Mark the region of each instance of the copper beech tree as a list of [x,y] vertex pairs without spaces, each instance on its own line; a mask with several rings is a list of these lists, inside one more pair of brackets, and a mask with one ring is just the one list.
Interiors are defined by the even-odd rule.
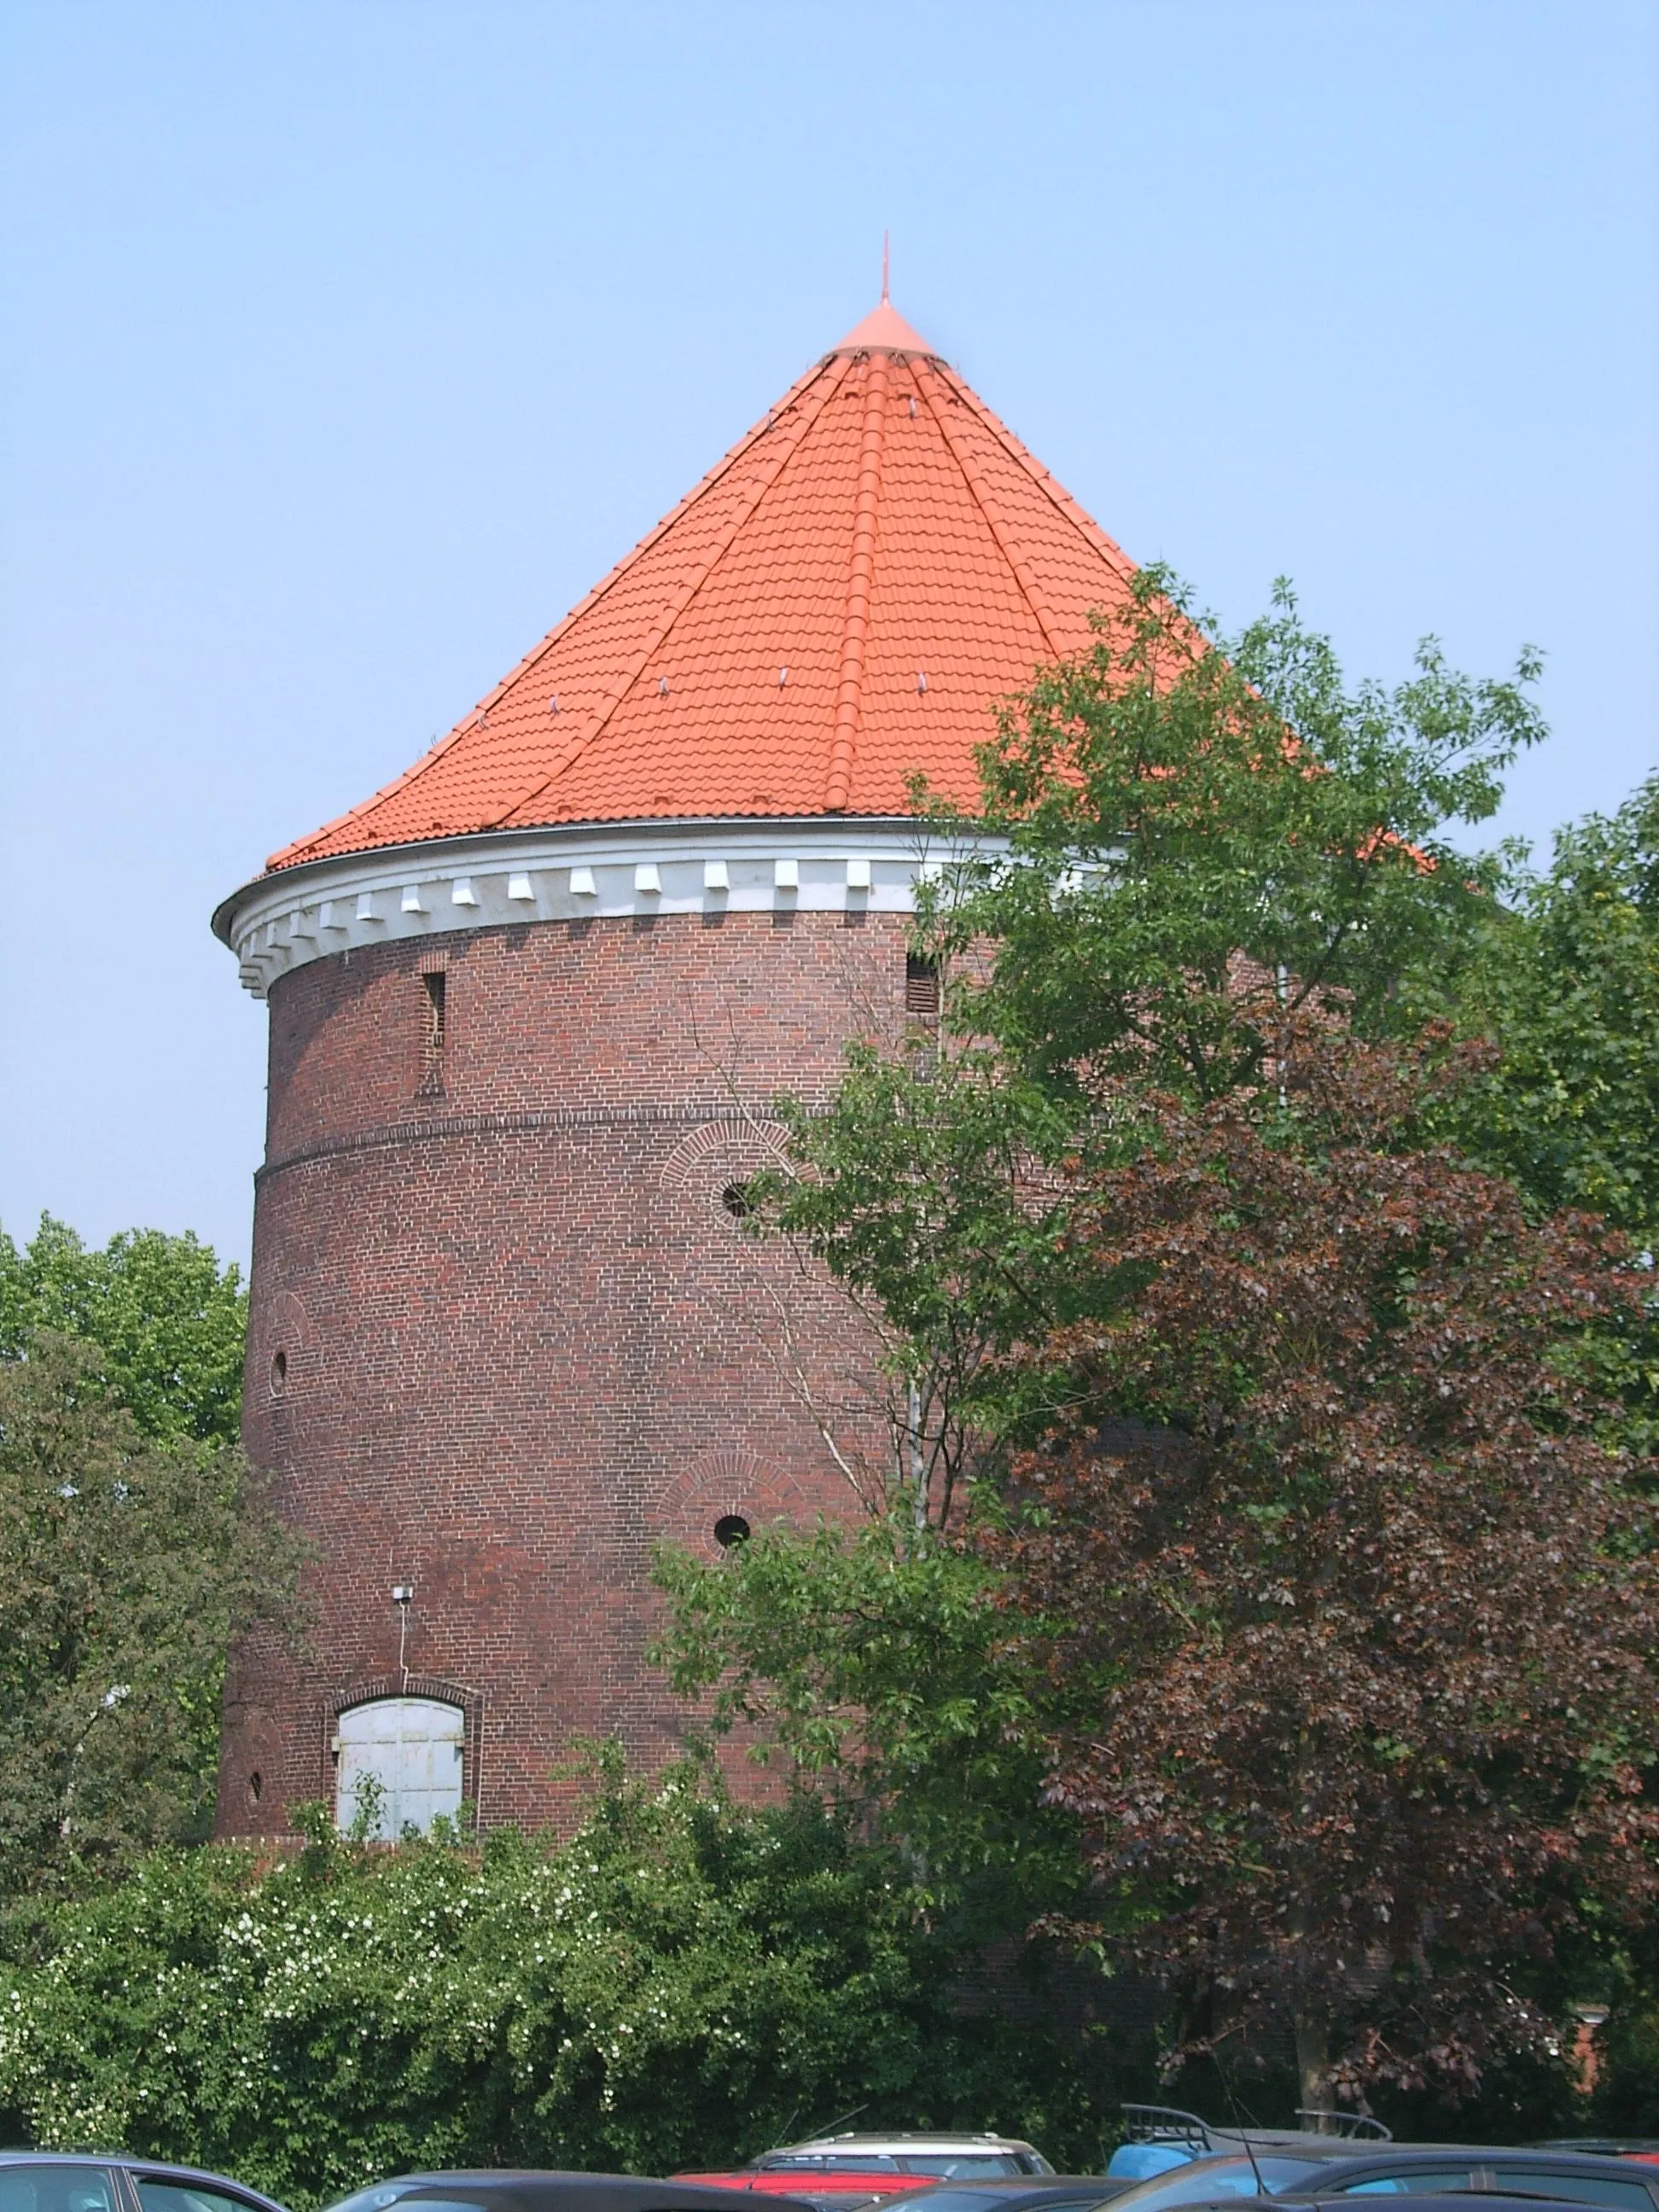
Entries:
[[1250,2037],[1268,2015],[1293,2021],[1304,2103],[1395,2082],[1457,2095],[1499,2049],[1551,2048],[1557,2028],[1528,1984],[1584,1932],[1652,1902],[1659,1819],[1644,1786],[1659,1737],[1650,1508],[1632,1478],[1641,1470],[1597,1440],[1605,1412],[1575,1351],[1582,1332],[1639,1303],[1650,1279],[1613,1232],[1578,1215],[1530,1224],[1512,1186],[1415,1139],[1427,1060],[1306,1022],[1282,1071],[1285,1100],[1243,1094],[1207,1105],[1153,1103],[1150,1139],[1135,1158],[1079,1176],[1070,1234],[1094,1272],[1122,1288],[1111,1316],[1057,1331],[1030,1357],[1066,1371],[1081,1418],[1014,1464],[1017,1509],[984,1541],[1000,1570],[1012,1645],[1075,1717],[1049,1736],[1048,1793],[1080,1821],[1097,1893],[1111,1901],[1114,1948],[1185,1994],[1187,2050]]
[[[1150,1973],[1170,1990],[1170,2053],[1261,2054],[1291,2025],[1307,2101],[1389,2082],[1457,2099],[1504,2052],[1551,2050],[1580,1973],[1653,1901],[1656,1598],[1643,1428],[1627,1402],[1652,1338],[1654,1273],[1598,1220],[1549,1210],[1598,1184],[1533,1172],[1559,1148],[1531,1096],[1559,1099],[1571,1126],[1618,1073],[1616,1133],[1639,1122],[1641,996],[1613,1053],[1585,1050],[1646,977],[1647,939],[1621,921],[1621,960],[1581,976],[1566,1054],[1550,1012],[1561,959],[1502,899],[1504,862],[1464,850],[1517,753],[1540,738],[1528,653],[1504,682],[1462,677],[1427,640],[1406,684],[1352,686],[1282,592],[1267,617],[1212,652],[1167,576],[1146,571],[1088,653],[1040,674],[981,755],[981,806],[921,896],[916,943],[946,974],[945,1023],[926,1049],[857,1054],[830,1105],[787,1108],[791,1174],[757,1185],[753,1231],[781,1230],[880,1318],[898,1421],[887,1507],[859,1532],[763,1530],[739,1559],[665,1560],[674,1679],[770,1739],[817,1784],[854,1798],[925,1873],[932,1910],[981,1941],[1046,1928]],[[1520,1005],[1540,1041],[1513,1111],[1515,1019]],[[1477,1048],[1422,1026],[1430,1008],[1497,1038]],[[1470,992],[1498,940],[1514,968]],[[1633,1139],[1618,1155],[1637,1182],[1648,1156]]]

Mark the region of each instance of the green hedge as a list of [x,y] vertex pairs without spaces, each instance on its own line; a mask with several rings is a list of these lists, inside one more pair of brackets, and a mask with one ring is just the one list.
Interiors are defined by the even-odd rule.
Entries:
[[227,1849],[155,1854],[130,1879],[47,1911],[0,1969],[0,2138],[57,2148],[118,2146],[225,2170],[304,2209],[377,2176],[429,2166],[501,2163],[656,2172],[730,2164],[860,2106],[890,2124],[1017,2127],[1042,2139],[1059,2161],[1097,2156],[1100,2136],[1072,2061],[1028,2024],[960,2017],[951,1996],[961,1962],[941,1956],[894,1861],[815,1803],[735,1809],[682,1776],[650,1795],[611,1777],[581,1831],[562,1845],[501,1832],[476,1850],[453,1837],[376,1850],[326,1835],[276,1865]]

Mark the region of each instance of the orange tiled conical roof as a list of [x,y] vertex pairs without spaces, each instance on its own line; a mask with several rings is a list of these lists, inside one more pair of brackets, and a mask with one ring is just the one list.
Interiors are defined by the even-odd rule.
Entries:
[[975,792],[973,750],[990,734],[992,702],[1028,684],[1036,665],[1087,644],[1089,610],[1121,601],[1131,568],[1122,552],[885,301],[801,380],[668,516],[454,730],[402,776],[360,806],[273,856],[269,866],[489,830],[658,818],[902,815],[912,774],[964,800]]

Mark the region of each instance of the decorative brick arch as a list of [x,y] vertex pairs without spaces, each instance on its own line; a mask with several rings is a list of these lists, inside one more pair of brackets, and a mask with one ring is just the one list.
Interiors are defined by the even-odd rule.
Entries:
[[727,1514],[741,1516],[757,1530],[780,1518],[805,1526],[823,1509],[823,1485],[806,1480],[788,1466],[767,1464],[759,1454],[741,1445],[722,1443],[690,1455],[662,1494],[656,1512],[659,1535],[708,1558],[719,1558],[721,1550],[713,1534],[715,1522]]
[[300,1403],[316,1391],[322,1379],[322,1350],[304,1303],[292,1289],[284,1291],[258,1315],[257,1325],[250,1328],[246,1378],[247,1388],[274,1402]]
[[319,1793],[329,1804],[334,1803],[337,1755],[335,1742],[340,1715],[349,1710],[385,1698],[409,1697],[447,1704],[461,1710],[464,1723],[462,1796],[482,1822],[481,1792],[483,1778],[484,1699],[482,1692],[445,1678],[421,1674],[399,1672],[362,1679],[335,1692],[327,1701],[319,1717]]
[[784,1127],[781,1122],[734,1115],[700,1125],[680,1139],[665,1158],[659,1172],[659,1188],[684,1206],[706,1207],[713,1223],[737,1234],[739,1222],[725,1201],[725,1194],[769,1169],[781,1168],[787,1163]]

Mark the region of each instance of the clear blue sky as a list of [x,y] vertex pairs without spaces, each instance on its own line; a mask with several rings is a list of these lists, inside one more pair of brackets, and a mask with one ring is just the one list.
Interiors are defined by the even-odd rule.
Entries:
[[0,880],[0,1223],[25,1232],[44,1206],[98,1240],[131,1223],[192,1228],[244,1257],[262,1132],[264,1018],[207,929],[210,909],[275,847],[368,794],[470,705],[875,297],[883,228],[892,231],[895,301],[1135,557],[1170,558],[1230,623],[1255,611],[1285,571],[1355,672],[1397,676],[1425,630],[1484,673],[1541,644],[1554,743],[1518,773],[1503,827],[1533,836],[1626,795],[1658,754],[1659,12],[1644,0],[1094,0],[1094,4],[554,4],[554,0],[10,0],[0,13],[3,814]]

